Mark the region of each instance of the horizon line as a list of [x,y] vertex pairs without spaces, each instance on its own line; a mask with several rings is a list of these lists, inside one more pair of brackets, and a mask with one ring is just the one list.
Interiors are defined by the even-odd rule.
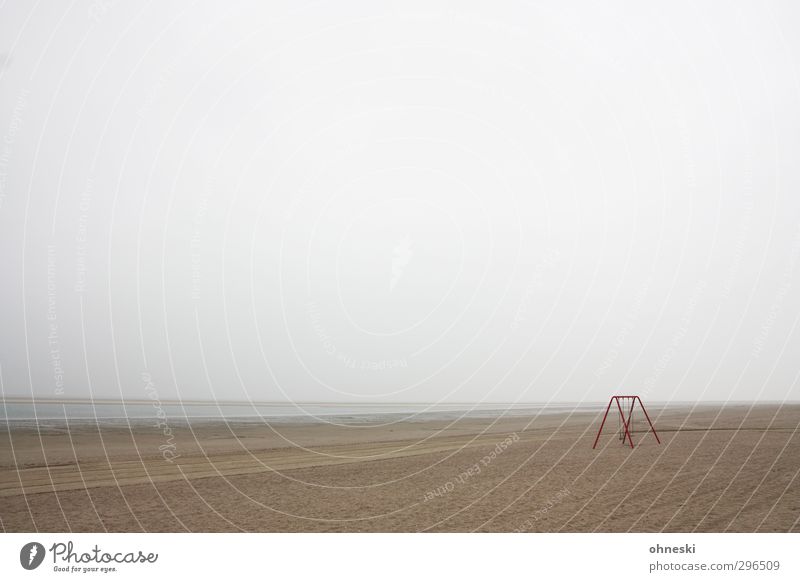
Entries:
[[[156,402],[174,404],[211,405],[274,405],[283,406],[306,405],[352,405],[375,406],[430,405],[521,405],[530,404],[534,405],[551,404],[605,404],[607,400],[581,400],[497,401],[400,401],[378,402],[348,401],[323,401],[307,400],[285,401],[229,400],[197,399],[119,398],[63,398],[41,397],[5,396],[0,398],[0,402],[16,404],[40,403],[47,404],[74,404],[81,403],[104,404],[144,404]],[[717,400],[708,399],[690,400],[666,400],[650,399],[649,402],[660,403],[698,403],[702,402],[713,403],[800,403],[800,399],[788,399],[780,400],[774,399],[752,400],[737,399]]]

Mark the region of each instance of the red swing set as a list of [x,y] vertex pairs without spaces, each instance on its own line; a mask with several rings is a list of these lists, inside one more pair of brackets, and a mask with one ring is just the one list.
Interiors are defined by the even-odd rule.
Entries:
[[624,445],[626,440],[629,442],[631,448],[635,448],[631,435],[633,423],[633,416],[634,408],[637,402],[641,408],[652,432],[660,445],[660,440],[647,412],[639,396],[634,394],[633,396],[612,396],[610,400],[592,448],[596,448],[611,407],[614,402],[616,402],[618,411],[618,430],[619,438]]

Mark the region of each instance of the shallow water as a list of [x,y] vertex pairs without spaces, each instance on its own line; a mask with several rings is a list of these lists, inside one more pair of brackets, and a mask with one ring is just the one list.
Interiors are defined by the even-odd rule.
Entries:
[[19,426],[47,426],[89,424],[123,425],[152,423],[164,418],[177,422],[229,421],[246,422],[325,422],[356,424],[406,420],[415,421],[445,419],[449,420],[463,417],[476,418],[507,416],[525,416],[571,412],[589,412],[602,409],[604,405],[600,403],[506,404],[385,404],[379,405],[344,403],[269,403],[239,404],[196,403],[186,404],[171,402],[100,403],[84,402],[56,403],[21,403],[0,401],[0,425]]

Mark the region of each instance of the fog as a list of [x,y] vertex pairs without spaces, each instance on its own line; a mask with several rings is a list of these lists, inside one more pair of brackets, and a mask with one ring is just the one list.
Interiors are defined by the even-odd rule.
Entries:
[[638,393],[650,401],[799,399],[800,256],[800,6],[791,2],[564,3],[560,2],[268,2],[266,7],[239,3],[27,2],[13,0],[0,7],[0,372],[4,397],[145,399],[148,377],[161,399],[392,402],[500,402],[605,400],[612,393]]

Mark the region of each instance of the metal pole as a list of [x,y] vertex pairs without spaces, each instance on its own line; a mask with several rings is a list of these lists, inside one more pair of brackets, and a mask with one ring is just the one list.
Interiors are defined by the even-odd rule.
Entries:
[[642,409],[644,413],[652,431],[657,440],[658,443],[661,444],[660,440],[647,412],[640,398],[637,395],[636,399],[637,398]]
[[595,449],[598,442],[609,411],[614,398],[612,397],[609,402],[602,421],[598,432],[592,448]]
[[633,430],[632,417],[636,400],[635,398],[631,398],[631,404],[630,406],[628,422],[629,426],[629,430],[632,434]]

